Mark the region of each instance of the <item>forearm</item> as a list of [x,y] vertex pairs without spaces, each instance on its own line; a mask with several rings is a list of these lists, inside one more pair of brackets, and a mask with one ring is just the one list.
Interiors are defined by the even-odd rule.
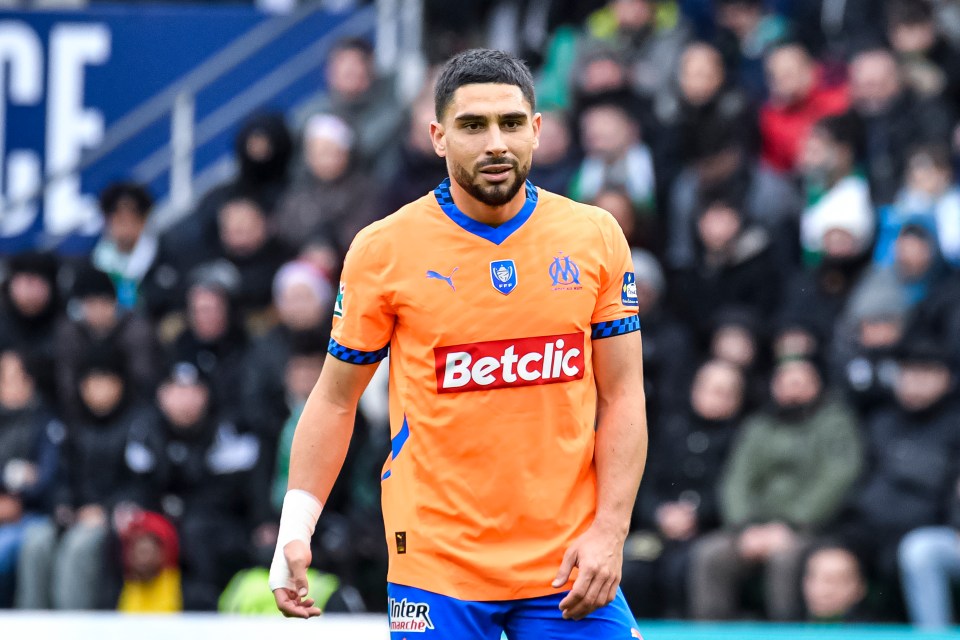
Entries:
[[599,406],[595,450],[595,458],[597,473],[597,509],[594,524],[625,538],[629,531],[630,520],[646,461],[648,440],[643,387],[639,384],[623,391]]
[[324,394],[322,389],[317,388],[310,396],[298,422],[292,444],[288,482],[288,490],[299,489],[310,493],[324,505],[343,465],[353,431],[356,407],[333,401]]

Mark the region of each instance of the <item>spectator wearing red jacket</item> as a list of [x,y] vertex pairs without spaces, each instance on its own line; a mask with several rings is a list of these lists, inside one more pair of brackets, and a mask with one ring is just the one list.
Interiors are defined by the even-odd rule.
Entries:
[[766,73],[771,96],[760,112],[760,128],[762,141],[761,158],[768,166],[779,172],[788,172],[794,170],[800,149],[812,125],[825,116],[835,115],[845,112],[849,106],[849,97],[846,85],[832,86],[826,84],[815,61],[800,44],[789,43],[772,50],[766,61]]

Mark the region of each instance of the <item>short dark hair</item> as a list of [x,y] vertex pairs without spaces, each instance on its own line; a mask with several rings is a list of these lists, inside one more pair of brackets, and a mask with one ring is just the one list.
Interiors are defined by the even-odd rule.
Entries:
[[360,52],[368,62],[372,61],[374,54],[374,48],[370,41],[361,37],[346,37],[336,42],[330,53],[330,57],[340,52],[353,50]]
[[934,19],[934,12],[932,4],[927,0],[888,0],[887,8],[888,25],[892,27],[905,26],[912,26],[932,23]]
[[110,184],[101,192],[99,202],[102,213],[109,218],[116,212],[121,200],[126,199],[132,200],[141,218],[146,218],[155,202],[149,192],[144,185],[133,182],[115,182]]
[[504,51],[488,49],[471,49],[456,55],[445,64],[436,83],[435,94],[435,108],[437,119],[441,120],[444,112],[451,101],[454,93],[459,87],[469,84],[490,83],[506,84],[518,86],[531,108],[535,110],[535,97],[533,80],[529,69],[523,61]]
[[823,132],[836,143],[850,148],[855,162],[863,158],[866,143],[865,140],[866,136],[862,120],[852,110],[842,114],[823,118],[816,123],[815,128]]

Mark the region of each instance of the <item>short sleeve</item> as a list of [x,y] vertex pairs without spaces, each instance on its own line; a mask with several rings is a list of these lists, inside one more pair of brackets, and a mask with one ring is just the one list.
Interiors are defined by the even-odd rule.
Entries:
[[340,360],[354,364],[374,364],[385,358],[394,329],[395,315],[386,297],[386,275],[381,253],[373,247],[368,234],[361,232],[354,241],[346,256],[334,308],[333,325],[328,349],[329,353]]
[[601,230],[604,241],[604,255],[600,268],[600,290],[591,321],[593,339],[600,339],[632,332],[640,329],[637,292],[634,269],[628,244],[621,230],[611,215],[607,214],[602,217]]

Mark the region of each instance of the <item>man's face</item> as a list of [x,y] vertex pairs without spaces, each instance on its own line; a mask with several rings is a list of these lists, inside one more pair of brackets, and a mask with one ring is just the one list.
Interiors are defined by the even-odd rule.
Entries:
[[927,52],[935,46],[937,38],[937,27],[931,20],[912,24],[905,24],[893,25],[888,30],[888,37],[894,49],[900,54],[922,54]]
[[109,218],[107,225],[107,233],[121,252],[128,253],[134,249],[146,224],[146,219],[141,214],[135,202],[129,198],[124,198],[119,201],[115,210]]
[[5,352],[0,357],[0,406],[9,410],[17,410],[26,406],[33,397],[35,388],[33,380],[28,374],[19,356],[13,352]]
[[741,221],[737,212],[729,206],[721,204],[713,204],[701,216],[698,221],[698,234],[705,248],[710,251],[721,251],[729,247],[741,230]]
[[901,276],[908,281],[915,281],[925,276],[933,264],[934,258],[934,249],[930,240],[913,233],[906,233],[900,235],[895,242],[894,249],[896,269]]
[[254,254],[266,243],[268,236],[266,221],[262,211],[252,201],[242,200],[227,202],[220,211],[219,218],[220,237],[225,248],[235,256],[244,257]]
[[200,287],[193,287],[188,294],[188,320],[196,336],[202,340],[213,341],[224,335],[229,327],[229,310],[225,299],[216,293]]
[[445,158],[450,175],[471,197],[488,206],[498,207],[509,203],[523,186],[530,169],[533,153],[539,143],[541,115],[531,113],[531,108],[517,85],[485,83],[464,85],[456,90],[440,122],[431,122],[431,135],[436,153]]
[[821,384],[818,372],[810,363],[803,361],[792,361],[780,365],[775,372],[772,384],[772,394],[777,404],[783,407],[791,407],[807,405],[812,402],[819,396],[821,389]]
[[321,323],[325,310],[323,303],[310,286],[302,282],[296,282],[283,289],[275,301],[281,321],[284,325],[295,330],[302,330],[314,327]]
[[865,587],[857,560],[847,551],[842,549],[825,549],[812,555],[807,562],[803,585],[804,600],[811,615],[818,618],[830,618],[845,614],[865,596]]
[[307,166],[313,175],[321,181],[332,181],[344,175],[349,165],[350,155],[350,149],[343,146],[335,141],[323,136],[315,136],[306,138],[304,152]]
[[689,47],[681,57],[679,81],[681,90],[684,96],[689,103],[695,106],[703,105],[715,97],[722,86],[725,78],[721,59],[717,51],[708,45],[697,44]]
[[951,375],[949,369],[940,363],[907,363],[902,365],[895,386],[895,394],[902,407],[910,411],[921,411],[931,406],[941,399],[949,390],[951,383]]
[[691,404],[698,415],[708,420],[723,420],[728,419],[736,415],[740,409],[743,398],[743,388],[744,384],[742,375],[735,366],[722,362],[714,361],[703,366],[696,375],[691,391]]
[[804,176],[809,180],[820,181],[826,180],[838,170],[838,146],[824,131],[814,128],[810,132],[800,152],[799,167]]
[[81,305],[83,317],[86,323],[94,332],[102,334],[108,333],[117,324],[117,302],[113,297],[99,295],[86,297],[81,300]]
[[885,112],[891,103],[901,91],[899,70],[893,56],[883,52],[868,52],[855,57],[850,66],[851,98],[856,108],[863,115],[875,115]]
[[619,27],[626,31],[639,31],[651,23],[654,17],[654,10],[649,0],[615,0],[612,7]]
[[814,84],[815,76],[813,65],[808,56],[798,47],[784,47],[773,52],[768,59],[766,65],[766,74],[770,88],[771,100],[776,104],[786,106],[792,105],[802,100],[808,95]]
[[357,49],[347,48],[335,53],[329,63],[327,71],[327,81],[331,89],[336,93],[348,99],[354,99],[363,95],[370,87],[372,83],[372,73],[364,53]]
[[623,109],[613,105],[597,105],[584,111],[580,118],[581,124],[583,148],[588,155],[596,156],[608,162],[612,162],[620,159],[636,141],[638,137],[637,128]]
[[194,426],[203,418],[207,410],[209,398],[209,390],[203,383],[183,384],[175,382],[167,382],[158,389],[157,396],[160,409],[172,425],[177,428],[184,429]]
[[25,272],[18,273],[11,277],[9,284],[9,292],[11,300],[23,316],[32,317],[40,315],[47,307],[52,297],[52,292],[50,284],[46,279],[37,274]]
[[80,395],[87,408],[96,416],[105,416],[115,409],[122,398],[124,389],[124,381],[115,374],[103,372],[92,372],[83,378],[80,383]]

